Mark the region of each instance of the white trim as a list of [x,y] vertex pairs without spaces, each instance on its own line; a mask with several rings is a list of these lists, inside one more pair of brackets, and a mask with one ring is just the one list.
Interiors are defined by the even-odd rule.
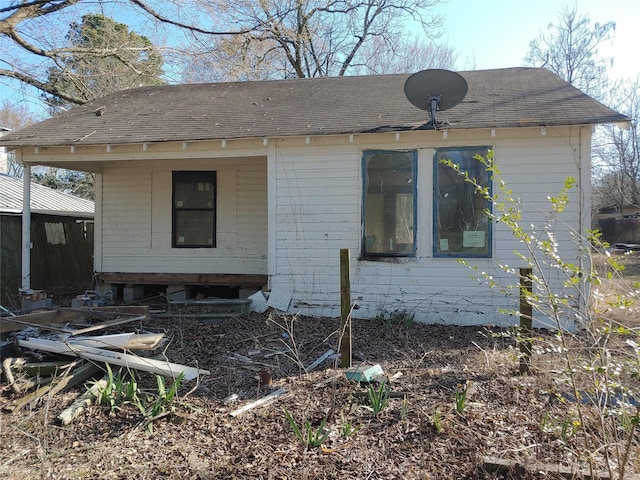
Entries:
[[31,164],[24,164],[23,177],[23,190],[22,229],[22,274],[21,291],[28,292],[31,288],[30,279],[31,253],[32,244],[31,241]]
[[277,215],[276,211],[277,195],[277,141],[269,143],[267,150],[267,190],[268,214],[267,223],[268,227],[267,236],[267,275],[271,276],[276,274],[276,254],[277,250],[276,246],[277,234]]
[[103,179],[102,174],[96,172],[94,180],[94,247],[94,271],[99,273],[102,269],[102,227],[104,219],[102,213],[102,195]]

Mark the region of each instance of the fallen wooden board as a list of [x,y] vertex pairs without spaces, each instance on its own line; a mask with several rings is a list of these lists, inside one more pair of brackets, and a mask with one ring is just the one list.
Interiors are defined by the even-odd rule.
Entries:
[[65,361],[39,362],[26,362],[15,364],[14,369],[27,375],[33,377],[44,377],[49,375],[53,375],[56,371],[60,371],[67,367],[72,360]]
[[94,399],[100,395],[100,391],[107,387],[107,378],[105,377],[92,384],[90,388],[80,396],[67,408],[60,413],[57,418],[58,423],[63,426],[68,425],[77,417],[89,406],[93,403]]
[[325,353],[306,368],[307,373],[312,371],[313,370],[329,357],[335,353],[333,349],[329,349],[329,350],[325,352]]
[[264,397],[261,398],[238,409],[230,413],[231,416],[234,417],[238,416],[252,409],[257,407],[266,405],[287,394],[286,390],[281,388]]
[[117,334],[86,337],[70,337],[65,341],[72,345],[80,345],[88,347],[111,349],[142,350],[151,350],[155,349],[164,337],[164,333],[154,334],[121,333],[123,334]]
[[99,371],[98,367],[93,363],[87,362],[82,365],[74,369],[70,367],[62,376],[55,378],[53,382],[39,388],[33,392],[20,399],[14,401],[4,407],[6,411],[16,412],[22,409],[26,405],[47,395],[52,396],[64,389],[68,387],[72,387],[84,381]]
[[[43,310],[10,317],[0,317],[0,332],[5,333],[23,330],[25,326],[32,326],[46,330],[72,334],[78,334],[140,319],[149,319],[149,306],[122,306],[120,307],[99,307],[70,309],[72,308],[63,308]],[[93,325],[87,329],[75,330],[64,325],[86,318],[88,314],[105,320],[110,318],[113,322]],[[113,323],[114,319],[118,319],[118,323]]]
[[186,380],[196,379],[201,375],[210,375],[209,371],[165,361],[155,360],[121,352],[117,352],[91,347],[87,347],[80,345],[72,345],[57,341],[34,338],[27,339],[18,341],[19,346],[39,350],[84,358],[100,362],[108,363],[176,378],[181,372]]

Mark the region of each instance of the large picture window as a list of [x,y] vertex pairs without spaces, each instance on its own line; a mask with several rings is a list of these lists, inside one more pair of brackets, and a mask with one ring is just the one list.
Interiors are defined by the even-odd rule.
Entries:
[[449,160],[458,166],[462,172],[467,172],[470,179],[474,179],[481,187],[488,187],[491,193],[491,178],[482,162],[473,157],[479,155],[486,158],[490,147],[470,147],[466,148],[447,148],[437,149],[434,160],[434,257],[490,257],[492,233],[490,220],[485,213],[491,209],[491,203],[481,194],[476,192],[476,188],[451,167],[442,163],[442,160]]
[[416,161],[417,155],[415,151],[368,151],[363,153],[363,228],[362,257],[415,256],[416,217]]
[[173,202],[172,212],[173,216],[172,247],[207,247],[211,248],[216,246],[216,172],[208,171],[175,171],[173,175]]

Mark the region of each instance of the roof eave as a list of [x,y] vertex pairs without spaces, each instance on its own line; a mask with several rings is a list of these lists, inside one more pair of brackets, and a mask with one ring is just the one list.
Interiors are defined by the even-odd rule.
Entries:
[[285,134],[274,135],[269,134],[249,136],[241,135],[231,135],[223,137],[183,137],[156,139],[152,139],[118,142],[80,142],[71,141],[60,143],[46,143],[38,144],[16,139],[15,143],[10,143],[11,139],[7,142],[6,137],[0,138],[0,145],[12,150],[27,147],[49,148],[54,147],[93,147],[105,145],[119,146],[187,142],[222,141],[245,140],[249,141],[256,140],[284,138],[326,137],[333,136],[390,133],[400,133],[414,131],[461,130],[503,128],[560,127],[562,126],[593,125],[611,124],[627,130],[631,123],[631,119],[623,114],[609,117],[604,117],[571,121],[519,120],[515,123],[494,122],[490,123],[464,123],[446,122],[435,128],[427,122],[418,124],[369,126],[358,129],[329,131],[325,130],[318,130],[306,132],[297,132],[289,135]]

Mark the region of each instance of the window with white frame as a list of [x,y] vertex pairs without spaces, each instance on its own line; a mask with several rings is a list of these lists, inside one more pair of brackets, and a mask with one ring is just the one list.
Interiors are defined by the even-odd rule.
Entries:
[[362,258],[416,256],[416,185],[417,151],[398,151],[390,150],[388,151],[364,151],[363,156],[363,227]]
[[491,176],[483,163],[474,157],[479,156],[486,158],[490,147],[475,147],[441,148],[436,150],[434,157],[434,179],[433,252],[435,257],[491,257],[492,225],[487,213],[491,208],[491,202],[458,172],[443,161],[449,161],[458,166],[460,172],[464,172],[480,186],[491,192]]
[[172,226],[172,246],[178,248],[182,247],[197,248],[212,248],[216,246],[216,171],[174,171],[172,179],[172,215],[173,219]]

